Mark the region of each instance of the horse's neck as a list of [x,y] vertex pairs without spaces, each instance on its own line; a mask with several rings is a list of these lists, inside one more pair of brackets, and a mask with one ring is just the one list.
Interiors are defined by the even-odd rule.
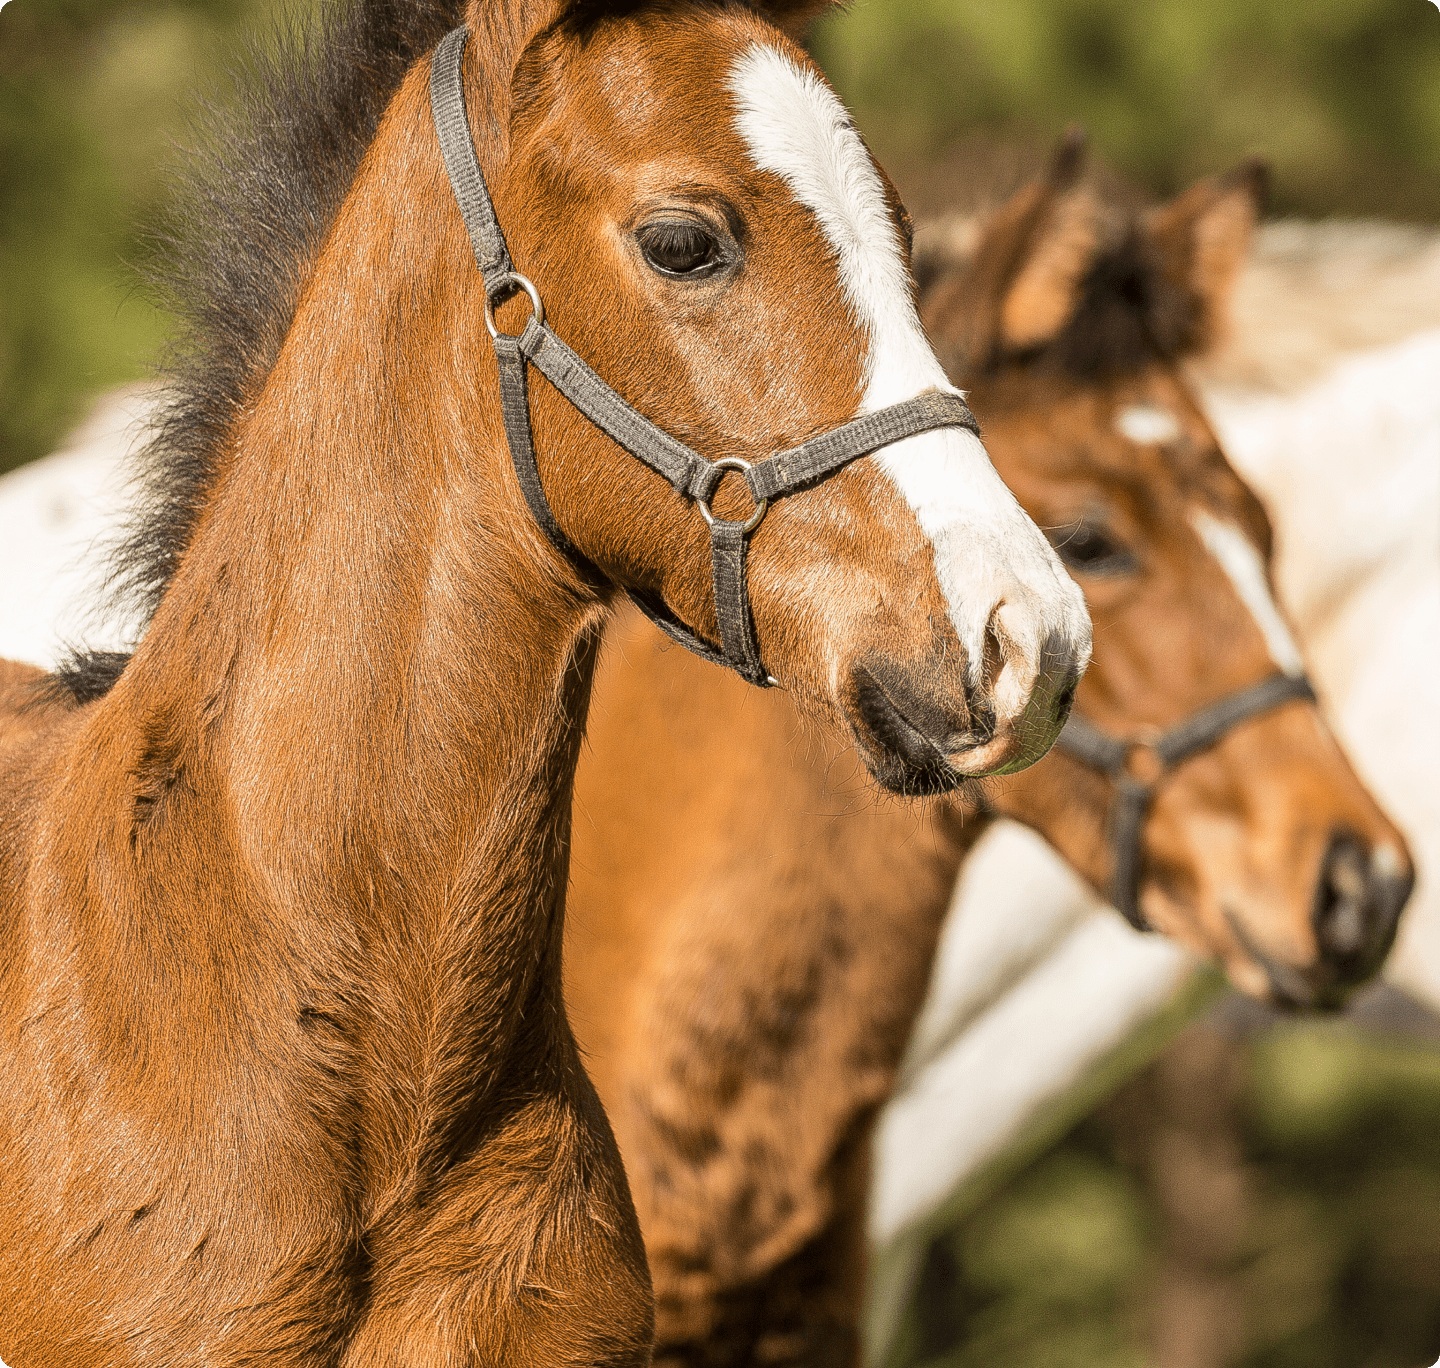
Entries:
[[[196,942],[220,932],[277,973],[270,1010],[349,1014],[344,1038],[363,1042],[372,1068],[416,1088],[475,1089],[501,1074],[515,1020],[555,988],[571,780],[588,693],[597,613],[546,571],[547,554],[513,490],[495,399],[470,371],[477,313],[454,298],[469,277],[441,253],[448,189],[434,173],[433,140],[392,135],[383,177],[364,173],[334,229],[267,385],[237,431],[183,564],[103,718],[141,792],[121,818],[137,860],[135,903],[192,929]],[[170,907],[160,871],[188,860],[207,895]]]

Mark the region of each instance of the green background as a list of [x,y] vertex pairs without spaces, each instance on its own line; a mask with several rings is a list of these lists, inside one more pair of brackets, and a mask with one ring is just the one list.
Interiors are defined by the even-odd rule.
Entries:
[[[1302,1018],[1235,1031],[1231,1004],[1189,1030],[1155,1061],[973,1211],[933,1241],[891,1368],[1430,1368],[1440,1356],[1440,1032],[1435,1021],[1408,1024],[1405,1031]],[[1222,1066],[1213,1073],[1187,1077],[1184,1062],[1198,1050]],[[1194,1089],[1189,1106],[1176,1104],[1176,1089]]]
[[[925,166],[954,144],[1035,147],[1074,120],[1086,126],[1100,155],[1150,194],[1165,194],[1255,152],[1271,158],[1276,171],[1276,210],[1440,221],[1440,14],[1429,0],[906,0],[861,0],[821,24],[814,46],[882,159],[896,168],[917,209],[927,210]],[[224,60],[244,31],[267,31],[280,0],[11,0],[0,12],[0,470],[49,451],[99,389],[143,375],[165,334],[166,321],[138,288],[132,268],[146,250],[139,226],[163,212],[173,141],[184,142],[195,89],[225,101]]]

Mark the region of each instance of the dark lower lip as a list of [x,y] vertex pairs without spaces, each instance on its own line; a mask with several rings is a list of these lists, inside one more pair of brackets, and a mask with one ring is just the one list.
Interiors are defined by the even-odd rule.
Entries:
[[943,753],[930,744],[930,754],[921,758],[912,750],[899,750],[888,745],[879,737],[871,737],[868,744],[862,744],[861,751],[867,758],[867,766],[878,782],[890,792],[903,797],[932,797],[951,792],[967,783],[966,777],[953,767]]
[[1335,985],[1317,986],[1301,971],[1268,954],[1249,933],[1232,909],[1225,907],[1223,911],[1227,923],[1240,945],[1264,970],[1270,983],[1272,1003],[1279,1008],[1297,1011],[1332,1011],[1344,1006],[1345,993]]
[[898,796],[910,798],[934,797],[955,791],[972,782],[957,771],[942,756],[932,765],[917,766],[890,752],[883,752],[884,758],[881,763],[873,763],[867,758],[867,767],[878,782],[888,791]]
[[868,764],[877,780],[892,792],[910,797],[933,796],[951,791],[964,782],[965,777],[951,765],[945,750],[914,722],[896,702],[890,692],[865,669],[856,673],[856,705],[859,725],[856,730],[863,754],[872,755],[878,752],[879,762]]

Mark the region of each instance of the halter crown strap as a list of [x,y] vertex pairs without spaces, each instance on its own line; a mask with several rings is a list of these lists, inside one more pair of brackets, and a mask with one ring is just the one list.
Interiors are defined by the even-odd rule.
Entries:
[[[695,501],[710,528],[713,592],[721,642],[718,650],[679,621],[657,593],[631,589],[628,596],[661,630],[695,653],[731,668],[753,684],[774,683],[761,662],[749,606],[746,561],[749,538],[773,501],[813,485],[854,460],[904,438],[943,427],[962,427],[979,436],[979,425],[959,394],[930,392],[864,416],[754,464],[733,457],[711,462],[650,420],[628,403],[545,324],[538,293],[513,267],[478,160],[468,123],[462,83],[462,59],[468,32],[463,25],[447,34],[433,54],[430,81],[432,112],[444,163],[485,285],[487,301],[495,301],[524,288],[535,310],[521,334],[494,333],[504,427],[521,491],[536,522],[551,544],[589,581],[606,578],[561,530],[545,495],[534,451],[526,371],[530,363],[597,428],[670,483],[676,492]],[[727,469],[742,473],[756,507],[748,520],[728,520],[712,514],[710,504]]]
[[448,177],[469,235],[477,264],[491,293],[514,270],[479,164],[470,130],[463,94],[461,68],[468,30],[462,25],[449,32],[436,48],[432,61],[430,81],[432,115]]
[[1317,701],[1309,678],[1285,674],[1276,674],[1219,701],[1162,735],[1155,744],[1156,751],[1168,768],[1213,744],[1239,723],[1291,700]]
[[[1182,761],[1216,743],[1237,724],[1292,700],[1317,701],[1312,685],[1304,676],[1276,674],[1221,699],[1152,740],[1132,741],[1109,735],[1073,711],[1056,741],[1056,748],[1114,780],[1115,788],[1107,818],[1107,833],[1113,854],[1111,902],[1137,930],[1149,930],[1138,903],[1143,861],[1143,828],[1160,778]],[[1125,769],[1132,751],[1149,750],[1160,762],[1160,770],[1152,781],[1141,781]]]

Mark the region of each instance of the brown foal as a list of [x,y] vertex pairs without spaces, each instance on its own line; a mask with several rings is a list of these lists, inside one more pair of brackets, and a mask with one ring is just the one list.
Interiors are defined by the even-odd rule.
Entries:
[[[543,294],[550,324],[628,400],[707,457],[752,461],[947,382],[921,333],[906,275],[904,214],[793,34],[818,5],[474,0],[467,12],[371,0],[340,18],[301,64],[272,72],[254,117],[260,140],[228,150],[198,204],[210,254],[196,269],[197,360],[182,366],[155,450],[152,504],[121,574],[153,597],[153,617],[133,657],[80,661],[52,680],[7,664],[0,692],[0,1355],[18,1366],[641,1364],[649,1359],[652,1307],[645,1257],[614,1142],[565,1024],[559,970],[573,779],[602,623],[617,586],[651,593],[700,635],[715,638],[708,535],[696,508],[586,422],[538,375],[529,392],[539,473],[556,521],[598,574],[584,579],[531,519],[505,444],[484,291],[438,148],[429,90],[431,46],[462,18],[472,33],[461,70],[471,129],[513,260]],[[952,426],[884,448],[771,508],[750,544],[749,602],[760,652],[790,707],[848,728],[868,762],[893,788],[937,788],[1035,759],[1056,735],[1089,645],[1083,601],[968,432]],[[729,484],[713,496],[718,515],[745,518],[750,502]],[[497,309],[502,330],[525,323],[523,295]]]
[[[649,1253],[658,1306],[657,1363],[835,1365],[857,1361],[870,1138],[926,987],[937,931],[961,861],[995,810],[1035,825],[1101,890],[1109,889],[1111,780],[1056,749],[1034,768],[973,793],[912,805],[880,800],[846,743],[807,726],[783,695],[746,695],[720,672],[694,664],[633,617],[615,625],[601,659],[586,753],[579,768],[565,974],[572,1023],[620,1141]],[[1081,182],[1076,146],[990,218],[968,253],[929,255],[924,318],[953,378],[966,384],[998,467],[1084,586],[1096,626],[1095,657],[1077,695],[1076,713],[1112,735],[1144,741],[1242,688],[1301,667],[1268,588],[1269,527],[1260,506],[1226,463],[1179,366],[1214,337],[1256,218],[1259,174],[1248,166],[1141,217],[1114,208]],[[1292,1001],[1329,1000],[1379,964],[1412,879],[1404,842],[1361,786],[1312,702],[1293,698],[1243,722],[1162,779],[1144,829],[1139,909],[1150,924],[1222,964],[1240,987]]]

